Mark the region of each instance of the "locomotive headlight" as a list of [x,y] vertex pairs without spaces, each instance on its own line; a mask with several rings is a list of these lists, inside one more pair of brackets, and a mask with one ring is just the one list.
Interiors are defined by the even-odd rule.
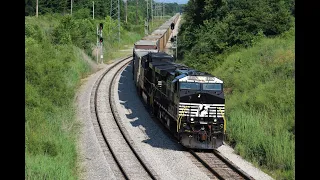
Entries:
[[194,120],[194,118],[189,119],[191,120],[192,123]]
[[217,119],[214,119],[215,124],[217,121]]

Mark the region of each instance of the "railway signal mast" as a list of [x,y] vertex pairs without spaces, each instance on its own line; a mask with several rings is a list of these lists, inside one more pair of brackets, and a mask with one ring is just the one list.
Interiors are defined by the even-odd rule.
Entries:
[[103,63],[103,36],[102,38],[103,23],[100,23],[98,28],[98,25],[97,28],[97,44],[96,53],[97,63],[99,63],[99,56],[100,54],[101,63]]

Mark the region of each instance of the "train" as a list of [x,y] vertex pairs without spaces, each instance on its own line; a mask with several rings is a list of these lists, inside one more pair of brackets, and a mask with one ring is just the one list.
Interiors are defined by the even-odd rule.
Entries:
[[179,15],[178,13],[171,18],[156,30],[138,41],[134,44],[132,66],[133,80],[137,89],[137,93],[143,100],[152,114],[159,119],[162,124],[174,134],[180,144],[187,148],[194,149],[216,149],[222,145],[225,136],[226,128],[226,124],[224,116],[225,110],[225,101],[223,89],[223,81],[217,77],[205,72],[198,71],[181,64],[174,62],[173,56],[164,52],[165,47],[171,32],[170,23],[176,23]]

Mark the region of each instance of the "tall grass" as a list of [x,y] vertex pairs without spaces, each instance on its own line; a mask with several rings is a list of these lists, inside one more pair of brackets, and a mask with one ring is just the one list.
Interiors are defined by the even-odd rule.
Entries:
[[205,70],[220,78],[224,81],[225,87],[227,127],[227,142],[231,144],[240,155],[251,161],[277,179],[294,179],[295,149],[295,87],[295,71],[294,67],[295,61],[295,50],[294,29],[291,30],[276,38],[263,38],[252,47],[247,49],[239,49],[226,55],[219,55],[225,59],[217,66],[213,62],[209,62]]
[[88,73],[90,69],[83,60],[74,58],[80,53],[80,50],[71,45],[63,45],[53,46],[43,37],[42,42],[37,41],[30,37],[26,37],[26,43],[25,80],[25,111],[26,115],[25,130],[26,135],[25,144],[26,161],[25,173],[26,179],[54,179],[58,177],[62,179],[76,179],[76,163],[77,153],[75,148],[76,134],[78,130],[77,125],[74,121],[74,111],[72,107],[72,100],[79,81],[83,74]]
[[[91,73],[91,69],[86,60],[83,59],[82,53],[85,52],[90,56],[96,41],[95,26],[101,22],[109,23],[105,20],[78,19],[69,16],[53,15],[45,15],[37,17],[26,17],[25,20],[25,179],[79,179],[78,175],[79,171],[77,162],[78,154],[76,146],[79,130],[79,125],[75,120],[75,111],[73,103],[75,93],[80,84],[80,80]],[[128,32],[122,29],[122,39],[121,44],[111,43],[107,43],[111,48],[114,54],[119,51],[123,44],[133,45],[134,42],[141,37],[141,34],[133,32]]]
[[[263,170],[270,174],[277,179],[294,179],[294,166],[295,162],[294,155],[294,135],[286,130],[280,122],[275,122],[265,113],[256,111],[249,108],[245,110],[241,110],[236,109],[228,113],[228,139],[229,143],[235,143],[235,150],[243,157],[253,162],[256,166],[260,166]],[[279,119],[282,116],[277,115]]]

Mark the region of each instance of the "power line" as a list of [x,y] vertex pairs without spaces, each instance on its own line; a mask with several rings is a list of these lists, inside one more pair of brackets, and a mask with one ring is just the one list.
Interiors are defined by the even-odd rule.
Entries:
[[109,37],[110,35],[110,40],[113,41],[113,37],[117,37],[118,35],[118,41],[120,44],[120,1],[118,0],[111,0],[110,5],[110,15],[111,19],[118,20],[117,24],[113,27],[111,27]]

